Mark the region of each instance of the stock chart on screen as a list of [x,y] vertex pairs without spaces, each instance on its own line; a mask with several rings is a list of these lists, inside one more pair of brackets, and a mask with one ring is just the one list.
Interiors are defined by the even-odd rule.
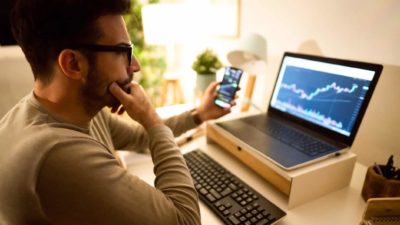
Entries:
[[330,73],[323,71],[287,65],[285,69],[284,74],[279,81],[277,93],[274,98],[273,103],[273,107],[314,123],[348,136],[350,133],[369,87],[371,80],[358,77],[346,76]]

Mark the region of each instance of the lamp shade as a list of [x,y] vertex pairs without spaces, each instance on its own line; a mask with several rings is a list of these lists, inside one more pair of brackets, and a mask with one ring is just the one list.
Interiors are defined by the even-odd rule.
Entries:
[[244,64],[248,63],[251,61],[256,61],[260,60],[266,62],[266,41],[262,36],[258,34],[250,33],[239,40],[239,41],[232,50],[228,53],[227,57],[229,62],[234,66],[239,68]]
[[242,104],[241,111],[243,112],[249,110],[250,105],[253,92],[255,84],[257,74],[261,74],[265,71],[266,51],[266,41],[261,35],[250,33],[239,40],[239,41],[232,50],[228,53],[227,57],[229,62],[235,67],[239,68],[245,71],[249,74],[245,91],[244,96],[244,103]]

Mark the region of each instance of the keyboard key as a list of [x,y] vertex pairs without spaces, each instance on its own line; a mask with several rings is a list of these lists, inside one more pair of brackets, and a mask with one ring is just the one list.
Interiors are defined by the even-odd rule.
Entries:
[[265,225],[270,224],[270,221],[266,219],[262,219],[262,220],[256,223],[256,225]]
[[225,189],[221,192],[222,197],[223,196],[225,196],[231,193],[232,191],[229,187]]
[[237,188],[237,186],[235,184],[231,183],[228,185],[232,190],[236,190]]
[[228,220],[234,224],[235,225],[240,224],[240,222],[237,218],[233,216],[229,216],[228,219]]
[[204,188],[202,188],[198,191],[203,195],[209,194],[208,193],[208,191]]
[[216,190],[212,189],[211,188],[210,192],[216,199],[220,199],[222,197]]
[[206,197],[210,202],[213,202],[217,200],[211,195],[211,194],[207,194]]
[[215,203],[214,202],[214,206],[218,207],[222,205],[223,204],[219,201]]
[[226,215],[230,215],[230,211],[228,210],[224,210],[223,213],[223,215],[228,216]]

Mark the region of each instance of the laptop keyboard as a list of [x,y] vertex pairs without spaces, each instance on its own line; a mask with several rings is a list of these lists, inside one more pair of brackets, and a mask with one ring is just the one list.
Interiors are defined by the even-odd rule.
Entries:
[[269,201],[219,164],[203,152],[199,150],[195,150],[183,155],[186,161],[192,176],[195,186],[200,198],[219,218],[223,220],[225,224],[234,225],[240,224],[257,225],[261,224],[266,225],[273,224],[286,215],[284,211]]
[[258,119],[253,119],[253,117],[242,118],[244,119],[242,120],[252,125],[263,132],[285,143],[306,154],[310,156],[314,156],[321,153],[331,151],[336,149],[336,147],[329,144],[323,142],[315,138],[304,133],[279,122],[271,119],[264,123],[260,123]]

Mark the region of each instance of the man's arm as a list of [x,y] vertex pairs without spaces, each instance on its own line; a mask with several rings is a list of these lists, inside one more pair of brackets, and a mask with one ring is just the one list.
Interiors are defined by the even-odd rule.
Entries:
[[200,219],[197,194],[183,158],[174,142],[171,131],[164,125],[160,124],[152,127],[148,130],[150,142],[151,155],[154,163],[154,171],[156,176],[155,187],[152,187],[137,177],[131,174],[121,167],[111,153],[100,144],[93,140],[86,138],[76,138],[70,139],[66,138],[52,149],[43,161],[38,175],[36,187],[37,194],[45,215],[54,224],[133,224],[143,225],[148,224],[200,224]]
[[[231,103],[231,107],[227,108],[222,108],[214,104],[214,100],[216,96],[216,90],[220,82],[213,82],[207,89],[200,105],[194,109],[169,118],[163,121],[173,132],[175,137],[176,137],[191,129],[195,128],[203,122],[211,119],[215,119],[229,113],[232,106],[236,104],[235,100]],[[140,151],[148,147],[148,138],[144,128],[133,124],[128,124],[115,116],[110,117],[108,122],[116,149],[135,150]]]
[[167,126],[169,126],[174,133],[175,136],[178,136],[187,131],[196,127],[207,120],[216,119],[230,113],[231,109],[237,103],[234,101],[231,102],[230,107],[222,108],[214,104],[214,100],[216,96],[216,90],[220,82],[212,82],[205,91],[200,105],[191,111],[185,112],[177,116],[172,117],[164,121]]

